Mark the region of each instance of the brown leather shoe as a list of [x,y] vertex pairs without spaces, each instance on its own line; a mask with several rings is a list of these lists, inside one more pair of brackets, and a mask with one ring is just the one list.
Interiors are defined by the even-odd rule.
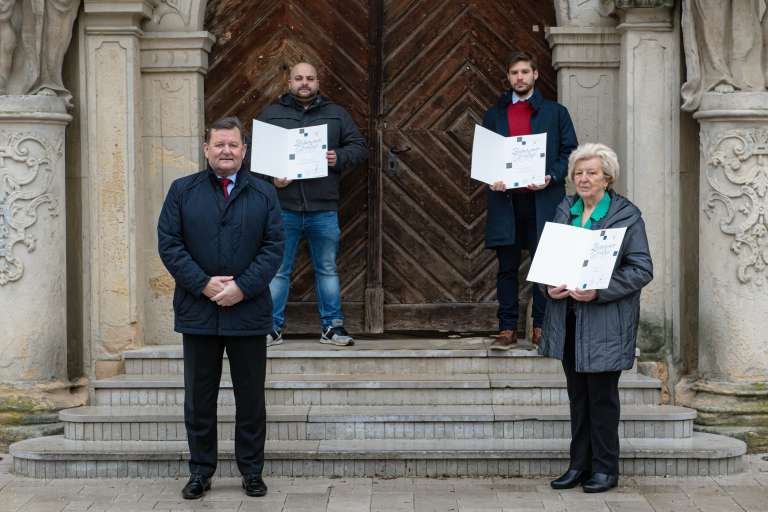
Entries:
[[532,331],[531,340],[531,341],[534,346],[538,346],[541,339],[543,335],[543,329],[540,327],[534,327]]
[[517,335],[515,331],[511,330],[502,330],[497,336],[489,348],[493,350],[509,350],[514,347],[517,341]]

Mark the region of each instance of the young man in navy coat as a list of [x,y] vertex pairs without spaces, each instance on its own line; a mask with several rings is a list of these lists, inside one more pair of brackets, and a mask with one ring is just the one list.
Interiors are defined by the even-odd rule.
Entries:
[[[556,207],[564,196],[568,157],[577,145],[576,135],[568,110],[559,103],[545,99],[535,87],[538,74],[536,58],[525,51],[515,51],[507,58],[507,77],[511,86],[486,113],[483,120],[484,127],[504,136],[516,136],[543,133],[547,134],[545,184],[507,190],[504,182],[497,182],[490,186],[487,195],[486,247],[496,250],[498,262],[497,289],[499,333],[490,349],[507,350],[515,345],[519,312],[518,291],[518,273],[521,257],[521,250],[526,249],[533,256],[545,222],[553,219]],[[541,336],[546,300],[537,286],[533,286],[533,329],[532,342],[537,345]]]
[[266,336],[272,329],[272,304],[269,285],[282,260],[284,238],[279,201],[274,187],[241,167],[246,150],[241,122],[233,116],[215,121],[208,130],[203,148],[208,164],[205,170],[174,180],[166,197],[158,223],[159,256],[176,282],[173,302],[176,331],[183,334],[184,377],[185,392],[184,413],[190,453],[190,478],[181,493],[185,499],[201,498],[208,489],[217,465],[217,405],[224,349],[228,355],[236,408],[235,456],[247,496],[264,496],[268,490],[262,478],[266,432],[266,413],[264,391],[266,368]]

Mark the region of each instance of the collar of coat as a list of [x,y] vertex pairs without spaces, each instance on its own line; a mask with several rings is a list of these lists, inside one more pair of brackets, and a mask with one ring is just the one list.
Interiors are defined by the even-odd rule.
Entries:
[[[641,213],[638,207],[629,200],[612,189],[606,192],[610,195],[610,204],[607,212],[603,218],[597,221],[592,224],[592,229],[607,228],[629,227],[641,218]],[[571,218],[570,210],[575,203],[578,197],[576,194],[571,196],[566,196],[558,206],[555,217],[555,221],[561,223],[570,224]]]
[[[526,100],[531,106],[534,111],[538,111],[540,108],[544,99],[538,89],[534,88],[532,95]],[[509,89],[502,94],[498,101],[499,106],[505,109],[512,102],[513,96],[513,89]]]
[[297,101],[293,95],[289,93],[286,93],[280,96],[279,102],[284,106],[290,107],[302,111],[308,111],[326,104],[330,103],[330,99],[318,93],[318,94],[308,108],[305,109],[303,104]]
[[[240,189],[246,186],[250,177],[250,172],[243,170],[242,163],[240,168],[237,172],[237,178],[235,181],[235,185],[231,193],[232,195],[236,189]],[[211,164],[207,164],[206,169],[207,173],[206,174],[213,185],[216,187],[217,191],[220,191],[221,187],[219,182],[220,178],[214,171],[210,165]]]

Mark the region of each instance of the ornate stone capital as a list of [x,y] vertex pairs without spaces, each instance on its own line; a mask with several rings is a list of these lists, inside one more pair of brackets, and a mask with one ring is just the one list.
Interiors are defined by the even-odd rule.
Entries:
[[209,32],[147,32],[141,41],[141,68],[143,73],[154,72],[197,72],[205,75],[208,69],[208,57],[215,39]]
[[600,27],[572,27],[550,27],[547,33],[547,39],[553,51],[552,65],[556,70],[568,66],[586,68],[598,68],[613,67],[618,68],[620,64],[620,36],[614,28]]
[[674,7],[675,0],[613,0],[613,3],[616,9],[646,8],[659,8],[663,7],[670,8]]
[[621,33],[629,30],[644,31],[656,31],[665,32],[673,30],[674,0],[614,0],[615,4],[615,11],[619,16],[620,22],[617,28]]
[[91,34],[106,33],[132,33],[136,35],[142,35],[141,24],[145,19],[149,19],[160,0],[84,0],[84,17],[86,31]]

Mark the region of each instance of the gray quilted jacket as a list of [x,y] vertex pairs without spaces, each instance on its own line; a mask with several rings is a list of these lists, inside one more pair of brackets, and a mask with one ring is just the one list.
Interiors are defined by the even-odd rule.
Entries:
[[[598,290],[597,300],[587,303],[574,301],[576,317],[575,358],[575,371],[590,373],[631,369],[634,361],[640,306],[640,290],[653,279],[653,268],[644,224],[639,209],[627,199],[611,191],[611,202],[608,212],[600,221],[594,222],[591,229],[627,227],[626,232],[608,289]],[[538,352],[545,356],[562,360],[566,327],[567,299],[557,300],[552,299],[544,292],[549,299],[543,325],[543,335]],[[572,218],[569,211],[575,200],[575,196],[568,196],[559,204],[553,222],[568,224]]]

